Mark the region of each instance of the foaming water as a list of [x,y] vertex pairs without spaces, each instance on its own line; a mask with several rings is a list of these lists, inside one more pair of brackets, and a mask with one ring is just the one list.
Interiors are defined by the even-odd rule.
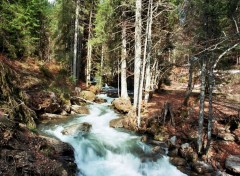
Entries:
[[[75,161],[78,167],[79,171],[78,175],[81,176],[181,176],[186,175],[178,171],[176,167],[170,164],[167,157],[163,156],[155,160],[152,156],[151,147],[141,142],[139,137],[125,132],[118,131],[109,127],[109,121],[113,119],[117,118],[117,114],[109,107],[108,107],[112,100],[105,95],[100,95],[100,97],[106,99],[108,103],[89,105],[90,113],[91,114],[78,117],[69,121],[68,123],[62,124],[58,124],[51,126],[46,126],[41,130],[45,133],[59,138],[61,141],[66,142],[73,146],[75,153]],[[60,132],[68,126],[75,124],[83,123],[84,122],[90,123],[92,126],[91,131],[87,133],[80,132],[73,135],[64,135]]]

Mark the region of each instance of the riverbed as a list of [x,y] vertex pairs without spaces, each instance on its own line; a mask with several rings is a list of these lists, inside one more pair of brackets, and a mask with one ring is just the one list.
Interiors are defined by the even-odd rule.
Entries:
[[[122,130],[117,130],[109,127],[109,122],[113,119],[118,118],[118,114],[110,107],[112,99],[104,95],[98,95],[102,98],[106,99],[108,102],[101,104],[94,104],[88,105],[91,114],[83,115],[79,115],[74,118],[72,118],[68,121],[45,125],[40,125],[40,130],[47,135],[57,138],[62,141],[70,144],[74,148],[75,156],[75,161],[78,167],[78,176],[183,176],[185,175],[174,166],[169,163],[168,157],[160,154],[153,153],[152,147],[140,141],[140,136],[130,132]],[[92,125],[90,132],[82,131],[69,135],[63,135],[62,131],[69,126],[82,123],[84,122],[88,123]]]

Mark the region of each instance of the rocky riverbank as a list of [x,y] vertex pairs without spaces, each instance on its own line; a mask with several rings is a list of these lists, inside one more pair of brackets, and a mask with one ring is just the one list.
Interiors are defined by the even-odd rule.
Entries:
[[0,146],[0,175],[56,175],[60,176],[75,175],[76,171],[76,165],[74,162],[74,155],[73,148],[69,145],[60,141],[42,136],[38,134],[33,130],[29,130],[26,125],[13,122],[6,118],[2,117],[0,119],[0,139],[1,137]]
[[[39,116],[43,110],[46,112],[56,112],[60,110],[58,98],[51,96],[47,99],[43,99],[43,103],[37,104],[38,108],[34,108],[35,100],[39,99],[43,96],[36,96],[41,94],[39,89],[42,84],[37,86],[36,83],[44,82],[46,77],[42,77],[40,82],[40,75],[35,75],[37,72],[30,71],[26,69],[22,69],[12,61],[5,58],[0,58],[0,136],[0,175],[58,175],[60,176],[75,175],[77,168],[74,159],[74,152],[72,146],[54,139],[42,136],[38,133],[36,128],[37,124],[40,120]],[[53,95],[53,93],[49,93],[46,95]],[[41,106],[48,104],[50,106]]]
[[[128,109],[132,109],[128,105],[128,100],[117,99],[112,103],[116,109],[123,114],[121,118],[112,120],[109,126],[116,128],[124,128],[135,131],[143,135],[143,141],[154,146],[155,149],[159,152],[165,152],[164,148],[168,149],[167,155],[169,156],[170,162],[179,168],[180,170],[189,175],[239,175],[240,157],[240,143],[239,139],[240,121],[237,113],[218,105],[214,104],[215,112],[214,110],[213,136],[211,144],[208,152],[198,155],[196,151],[197,141],[197,108],[196,110],[197,105],[190,107],[182,107],[181,104],[184,96],[180,96],[178,91],[178,95],[171,93],[154,94],[153,99],[145,107],[141,123],[141,128],[136,128],[136,119],[135,112]],[[166,101],[171,102],[171,106],[170,108],[172,112],[168,112],[164,123],[163,117],[166,110]],[[207,127],[207,121],[204,121],[204,127]],[[171,122],[172,115],[174,119],[174,123]],[[219,113],[216,109],[222,109]],[[206,145],[206,138],[204,138],[204,142]]]

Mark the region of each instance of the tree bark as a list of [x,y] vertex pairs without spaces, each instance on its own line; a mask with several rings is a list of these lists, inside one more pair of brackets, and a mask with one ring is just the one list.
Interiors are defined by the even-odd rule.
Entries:
[[126,73],[127,65],[126,61],[127,53],[127,48],[126,50],[127,44],[126,33],[127,23],[125,19],[125,11],[123,11],[123,15],[122,13],[124,20],[122,26],[122,42],[121,59],[121,97],[126,98],[128,98],[127,85],[127,77]]
[[150,85],[151,78],[150,67],[151,52],[152,42],[152,23],[153,7],[152,0],[150,0],[150,10],[149,23],[147,39],[148,41],[146,55],[147,55],[146,58],[146,73],[145,88],[145,92],[144,99],[145,103],[147,103],[149,99]]
[[198,153],[200,154],[202,150],[203,140],[202,142],[203,132],[203,128],[204,112],[204,106],[205,96],[206,80],[206,58],[203,58],[201,72],[201,83],[200,100],[199,116],[198,125],[199,125],[198,128],[198,142],[197,140],[198,146]]
[[103,82],[102,84],[103,71],[103,67],[104,53],[104,48],[102,44],[101,53],[101,57],[100,70],[101,75],[100,76],[100,81],[99,84],[101,88],[102,86]]
[[[135,21],[135,51],[134,68],[134,101],[133,106],[136,110],[137,108],[138,101],[139,89],[140,78],[141,60],[141,35],[142,21],[141,16],[142,4],[142,0],[136,0],[136,4]],[[138,118],[138,120],[138,125],[140,122]]]
[[78,40],[78,34],[79,30],[78,32],[79,18],[79,6],[80,2],[81,1],[77,0],[76,4],[75,19],[75,24],[74,39],[74,46],[73,61],[73,77],[76,82],[77,76],[77,52],[78,54],[77,50],[78,46],[77,48]]
[[214,81],[213,68],[212,65],[209,71],[208,79],[209,85],[209,104],[208,111],[209,109],[208,114],[208,130],[207,137],[208,135],[207,149],[207,151],[210,146],[212,134],[212,128],[213,112],[212,101],[213,97]]
[[193,60],[191,57],[189,60],[189,65],[190,63],[189,68],[189,76],[188,85],[184,100],[183,105],[186,106],[187,106],[188,102],[189,99],[193,89],[193,80],[192,82],[193,76]]
[[153,71],[151,73],[151,82],[150,80],[151,83],[150,84],[151,90],[155,91],[153,90],[155,90],[156,80],[155,82],[157,75],[158,62],[159,61],[155,60],[153,65],[152,68]]
[[91,76],[91,67],[92,51],[92,46],[89,42],[91,38],[91,34],[92,18],[92,8],[90,9],[89,22],[88,36],[87,55],[87,61],[86,76],[86,86],[87,88],[90,82]]
[[[151,34],[150,27],[152,12],[152,0],[149,0],[148,10],[147,17],[146,34],[144,48],[144,52],[142,64],[142,68],[140,74],[140,79],[138,99],[138,127],[140,127],[141,117],[142,98],[143,90],[143,86],[145,74],[146,58],[148,54],[150,49],[149,42],[149,34]],[[151,40],[151,35],[150,38]]]

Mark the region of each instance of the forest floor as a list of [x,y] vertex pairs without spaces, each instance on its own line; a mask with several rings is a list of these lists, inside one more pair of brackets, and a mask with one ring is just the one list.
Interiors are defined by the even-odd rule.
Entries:
[[[157,115],[157,116],[161,116],[164,106],[166,102],[170,103],[173,111],[175,123],[175,128],[169,122],[167,125],[167,133],[170,137],[175,135],[177,138],[178,144],[189,143],[194,145],[192,146],[196,146],[196,141],[198,126],[199,102],[199,95],[198,91],[194,91],[190,99],[187,107],[182,105],[183,102],[187,84],[178,83],[174,82],[169,86],[164,86],[161,92],[155,92],[151,100],[147,104],[145,108],[145,113],[143,118],[153,117]],[[230,155],[240,155],[240,143],[239,139],[234,141],[235,140],[225,140],[221,139],[218,135],[218,129],[223,128],[227,130],[223,132],[226,133],[230,132],[239,137],[239,127],[234,126],[234,122],[239,124],[240,102],[226,100],[220,96],[214,96],[213,103],[213,136],[211,146],[207,154],[202,156],[202,159],[212,164],[214,169],[224,170],[226,157]],[[204,139],[206,141],[207,120],[208,114],[208,99],[206,96],[205,105],[204,124],[204,128],[205,132]]]
[[[179,144],[187,143],[194,144],[196,143],[196,138],[198,126],[199,98],[198,88],[194,91],[190,99],[187,107],[182,106],[185,92],[187,85],[186,83],[172,82],[171,86],[166,86],[162,87],[162,91],[154,93],[152,98],[146,106],[145,109],[143,119],[144,119],[161,114],[165,103],[167,102],[171,104],[172,110],[174,114],[175,124],[175,128],[170,124],[166,124],[167,133],[170,137],[175,135]],[[62,91],[66,91],[70,93],[73,91],[74,87],[71,81],[66,77],[67,73],[63,66],[58,63],[52,62],[44,62],[33,59],[20,60],[20,61],[6,59],[4,56],[0,55],[0,62],[3,62],[15,71],[21,81],[18,86],[24,91],[30,94],[33,94],[43,90],[52,91],[59,94]],[[240,137],[240,129],[234,126],[234,122],[239,120],[240,102],[227,100],[223,92],[220,96],[214,96],[213,106],[214,120],[213,138],[210,150],[205,158],[203,155],[203,159],[212,164],[215,169],[225,168],[224,164],[225,160],[228,155],[240,155],[240,139],[232,141],[220,139],[216,131],[219,128],[227,129],[224,132],[233,134]],[[205,106],[205,110],[204,129],[207,130],[208,104],[206,97]],[[229,87],[234,94],[240,94],[239,92],[240,84],[236,84]],[[79,85],[84,89],[84,84]],[[239,81],[235,83],[239,83]]]

